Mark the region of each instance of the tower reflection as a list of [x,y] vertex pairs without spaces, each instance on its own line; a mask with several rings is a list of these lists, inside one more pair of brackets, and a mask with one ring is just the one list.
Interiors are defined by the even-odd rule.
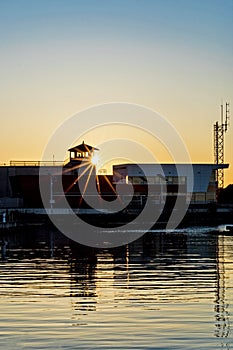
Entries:
[[[107,321],[114,315],[119,318],[126,317],[128,312],[137,315],[154,312],[147,317],[161,318],[163,314],[161,310],[169,312],[184,312],[183,317],[195,325],[200,323],[215,335],[215,339],[219,339],[227,349],[231,333],[233,294],[233,237],[218,235],[213,232],[201,232],[197,230],[178,230],[174,232],[150,232],[131,244],[113,249],[102,249],[98,250],[82,246],[69,240],[60,233],[51,229],[44,229],[37,227],[32,230],[27,230],[4,233],[4,248],[1,252],[2,267],[7,275],[2,293],[7,296],[9,287],[11,295],[40,295],[44,290],[46,295],[69,298],[68,303],[71,307],[71,318],[75,325],[85,324],[92,317],[97,317],[100,313]],[[16,287],[11,279],[20,280]],[[172,316],[176,321],[177,314]],[[207,317],[209,322],[204,323]]]
[[215,307],[214,307],[216,319],[216,325],[215,333],[216,337],[221,338],[228,338],[230,331],[230,318],[229,305],[233,298],[232,288],[233,284],[232,268],[233,258],[233,238],[225,235],[220,235],[217,240],[216,249],[216,257],[217,261],[216,268],[216,292]]

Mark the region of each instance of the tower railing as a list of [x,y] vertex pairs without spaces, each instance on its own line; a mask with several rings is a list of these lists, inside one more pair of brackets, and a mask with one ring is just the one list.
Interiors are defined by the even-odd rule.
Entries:
[[26,160],[26,161],[15,160],[11,160],[9,163],[10,166],[61,166],[65,163],[62,161],[30,161]]

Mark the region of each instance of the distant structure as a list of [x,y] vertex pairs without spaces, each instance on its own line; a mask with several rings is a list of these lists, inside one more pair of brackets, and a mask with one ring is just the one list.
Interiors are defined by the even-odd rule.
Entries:
[[[86,210],[92,209],[87,199],[98,201],[99,206],[102,199],[110,202],[118,197],[123,203],[131,193],[132,186],[134,195],[129,205],[131,209],[143,208],[147,199],[154,205],[165,203],[168,208],[173,206],[178,196],[183,200],[194,205],[208,205],[212,203],[217,203],[219,196],[217,195],[218,173],[224,169],[228,168],[228,164],[223,164],[219,157],[220,151],[220,146],[216,144],[218,156],[216,164],[121,164],[113,165],[113,175],[108,175],[103,171],[97,175],[96,170],[96,147],[83,143],[68,149],[69,157],[65,162],[21,161],[13,161],[7,166],[0,166],[0,216],[2,211],[19,209],[26,210],[36,213],[44,213],[44,208],[55,209],[64,209],[65,199],[72,208]],[[220,125],[221,132],[225,133],[228,123],[228,116],[225,123]],[[62,171],[62,184],[58,179]],[[41,185],[43,189],[43,202],[41,196]],[[117,194],[118,185],[122,194]],[[190,165],[194,171],[190,173]],[[148,185],[150,185],[150,193],[148,193]],[[218,122],[215,129],[219,129]],[[217,140],[220,135],[216,135]]]
[[85,161],[90,164],[91,162],[92,164],[92,159],[94,152],[95,151],[99,151],[99,149],[84,143],[84,140],[83,143],[77,146],[73,147],[68,150],[69,152],[69,162],[64,165],[67,167],[72,166],[76,166],[80,164],[84,161]]
[[[228,128],[229,124],[229,103],[226,103],[225,110],[225,121],[224,118],[224,112],[223,105],[221,105],[221,120],[219,124],[218,120],[214,125],[214,160],[215,164],[219,165],[220,164],[224,164],[224,135],[226,132]],[[216,176],[217,182],[217,188],[220,189],[224,188],[224,168],[219,168],[215,171],[217,172]]]
[[[113,185],[127,184],[131,183],[133,185],[135,196],[145,196],[147,192],[147,184],[149,184],[153,194],[152,200],[154,203],[163,201],[164,193],[163,185],[165,185],[166,199],[166,203],[175,203],[177,195],[182,196],[184,200],[190,200],[191,204],[200,204],[215,203],[217,200],[216,176],[219,169],[227,169],[229,164],[184,164],[155,164],[123,164],[113,165]],[[192,166],[193,174],[190,171],[190,166]],[[193,184],[192,181],[192,175],[193,177]]]

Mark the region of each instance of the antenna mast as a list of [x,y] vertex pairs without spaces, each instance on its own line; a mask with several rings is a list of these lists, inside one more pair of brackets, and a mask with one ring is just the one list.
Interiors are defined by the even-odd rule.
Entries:
[[[224,164],[224,135],[227,131],[229,124],[229,103],[226,103],[225,110],[225,122],[224,119],[224,111],[223,104],[221,104],[221,121],[219,124],[218,120],[214,125],[214,160],[215,164]],[[217,172],[217,177],[218,189],[222,189],[224,186],[224,169],[218,169]]]

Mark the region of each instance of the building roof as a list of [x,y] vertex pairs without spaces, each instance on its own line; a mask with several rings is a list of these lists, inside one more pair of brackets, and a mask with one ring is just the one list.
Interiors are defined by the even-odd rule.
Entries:
[[94,150],[98,150],[100,149],[96,148],[95,147],[84,143],[84,140],[83,143],[79,145],[73,147],[67,150],[71,152],[73,151],[80,152],[93,152]]
[[[128,176],[161,176],[165,177],[174,176],[185,176],[187,179],[187,188],[188,192],[206,192],[209,184],[211,175],[214,170],[228,168],[230,164],[208,164],[204,163],[198,164],[190,164],[186,163],[178,164],[135,164],[121,164],[113,166],[113,173],[120,173],[123,177]],[[117,176],[113,179],[117,181]]]

